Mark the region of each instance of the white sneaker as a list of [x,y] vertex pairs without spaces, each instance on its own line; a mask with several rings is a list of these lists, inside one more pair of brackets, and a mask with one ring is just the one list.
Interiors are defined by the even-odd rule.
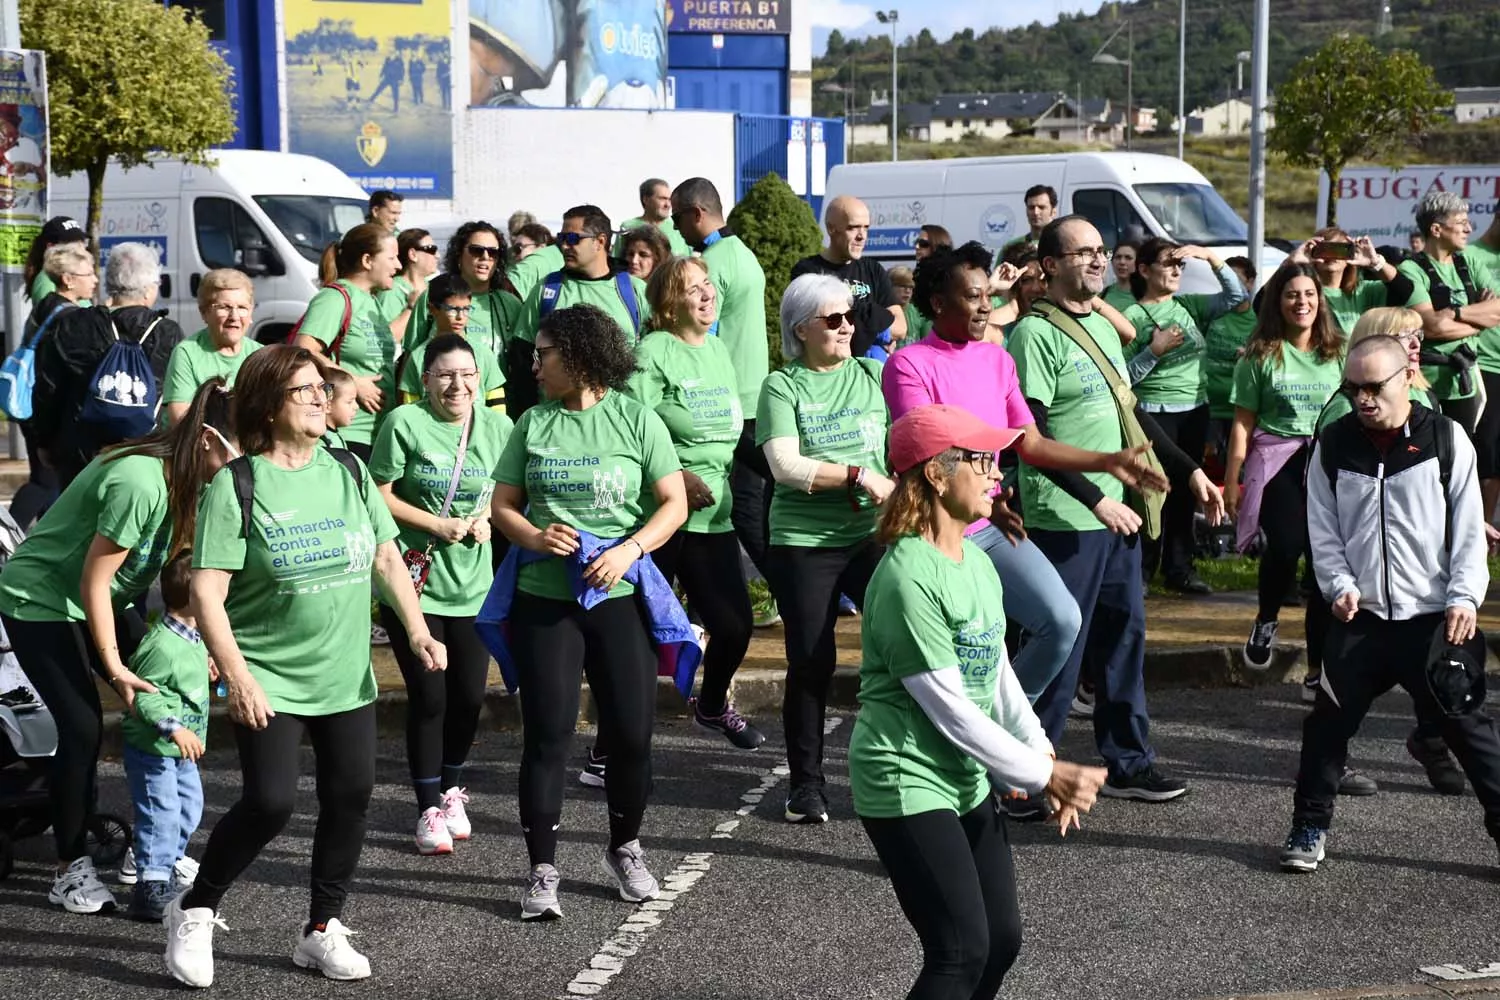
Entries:
[[613,851],[606,849],[601,859],[601,865],[605,872],[616,879],[621,900],[637,903],[655,899],[659,893],[659,885],[645,864],[643,851],[638,838]]
[[127,848],[118,870],[117,882],[122,885],[135,885],[138,880],[138,875],[133,848]]
[[50,902],[72,913],[88,914],[115,909],[116,902],[112,893],[98,878],[92,859],[86,856],[76,860],[56,876],[48,897]]
[[349,941],[349,937],[357,933],[348,929],[336,917],[328,921],[323,931],[315,930],[303,937],[294,951],[293,961],[300,968],[319,970],[326,978],[343,981],[362,979],[371,976],[371,969],[367,957],[357,952]]
[[370,629],[371,641],[371,646],[390,646],[390,639],[387,630],[380,625],[372,624]]
[[210,909],[205,907],[182,909],[180,894],[168,904],[162,919],[167,932],[165,962],[167,969],[177,981],[193,987],[207,987],[212,985],[214,974],[212,940],[214,927],[227,930],[227,925]]
[[472,824],[467,816],[465,806],[469,799],[466,788],[454,786],[444,792],[442,798],[443,807],[442,811],[447,830],[453,841],[466,840],[470,838],[472,831]]
[[436,807],[430,807],[422,812],[417,822],[414,840],[419,854],[426,856],[451,854],[453,850],[453,840],[445,820],[443,810]]
[[183,856],[174,863],[172,871],[172,879],[175,889],[184,890],[193,886],[198,875],[200,866],[198,861],[188,856]]

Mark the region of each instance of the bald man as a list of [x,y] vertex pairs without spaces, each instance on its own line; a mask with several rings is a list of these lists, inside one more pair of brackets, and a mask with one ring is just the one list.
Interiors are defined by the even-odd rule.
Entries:
[[863,202],[851,196],[838,196],[827,203],[824,219],[829,245],[818,255],[805,258],[793,266],[792,279],[808,273],[833,275],[843,281],[849,289],[853,305],[854,319],[853,354],[883,360],[907,335],[907,325],[904,312],[885,269],[877,260],[866,260],[863,256],[870,229],[870,211]]

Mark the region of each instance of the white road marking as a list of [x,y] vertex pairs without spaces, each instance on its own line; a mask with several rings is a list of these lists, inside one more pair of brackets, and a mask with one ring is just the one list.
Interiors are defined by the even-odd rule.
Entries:
[[1494,962],[1485,966],[1472,970],[1462,965],[1454,964],[1422,967],[1418,970],[1427,975],[1449,981],[1473,980],[1490,978],[1500,976],[1500,962]]

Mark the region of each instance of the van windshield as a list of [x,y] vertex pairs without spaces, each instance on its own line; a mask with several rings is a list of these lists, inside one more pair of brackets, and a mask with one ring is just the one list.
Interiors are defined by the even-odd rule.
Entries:
[[1242,245],[1248,238],[1247,225],[1209,184],[1174,183],[1135,184],[1134,189],[1149,212],[1160,223],[1168,238],[1178,243],[1205,246]]
[[367,202],[354,199],[304,195],[258,195],[254,200],[297,251],[308,260],[317,263],[326,245],[339,239],[342,234],[365,220]]

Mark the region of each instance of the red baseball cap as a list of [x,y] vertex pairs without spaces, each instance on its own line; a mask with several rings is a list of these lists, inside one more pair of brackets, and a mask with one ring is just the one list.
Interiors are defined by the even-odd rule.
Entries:
[[1019,429],[1004,429],[991,426],[961,407],[945,404],[931,404],[914,408],[895,421],[890,430],[888,440],[892,468],[898,475],[951,448],[982,452],[998,452],[1011,446],[1024,433]]

